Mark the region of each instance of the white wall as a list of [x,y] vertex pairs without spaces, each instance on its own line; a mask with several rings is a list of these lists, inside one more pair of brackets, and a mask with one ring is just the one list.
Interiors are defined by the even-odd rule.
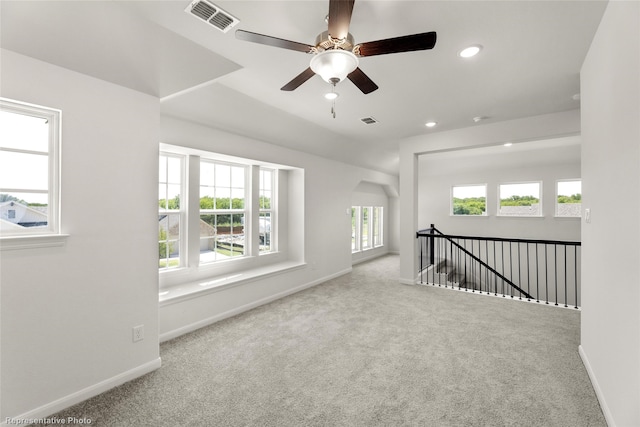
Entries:
[[583,307],[581,329],[581,354],[589,372],[608,422],[610,426],[640,426],[640,263],[640,247],[637,242],[640,237],[640,202],[638,195],[640,180],[640,2],[610,1],[581,71],[582,123],[583,148],[582,153],[583,190],[583,208],[591,209],[591,223],[583,223],[583,260],[582,267]]
[[[555,218],[556,180],[580,178],[580,144],[573,143],[569,145],[546,146],[541,150],[499,146],[489,149],[472,149],[461,152],[441,154],[426,154],[419,157],[418,208],[418,229],[426,229],[433,223],[442,233],[475,236],[503,237],[580,241],[580,218]],[[542,181],[542,196],[543,218],[497,217],[498,185],[502,183]],[[484,183],[487,187],[487,216],[450,216],[451,187],[455,185],[467,185]],[[538,141],[525,144],[531,147],[543,143]]]
[[[161,138],[163,143],[178,145],[267,162],[291,166],[304,171],[304,188],[295,188],[295,183],[289,182],[289,203],[294,206],[303,206],[304,217],[295,223],[303,222],[305,266],[293,270],[194,298],[164,303],[160,307],[160,333],[163,340],[197,328],[290,293],[351,271],[351,217],[352,195],[359,183],[363,181],[387,187],[397,192],[397,177],[379,172],[365,169],[326,159],[200,125],[169,117],[162,117]],[[290,235],[290,251],[295,250],[295,237]],[[290,224],[295,235],[297,226]]]
[[[1,50],[1,96],[62,110],[61,231],[70,235],[63,247],[1,251],[0,285],[1,289],[1,400],[0,419],[3,423],[7,417],[41,417],[159,366],[158,321],[157,224],[152,220],[157,214],[157,173],[159,105],[158,99],[8,51]],[[144,324],[146,338],[143,342],[132,343],[132,327]]]

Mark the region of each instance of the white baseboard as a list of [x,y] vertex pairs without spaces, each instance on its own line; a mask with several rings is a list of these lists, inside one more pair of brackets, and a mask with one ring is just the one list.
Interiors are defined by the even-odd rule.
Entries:
[[270,296],[232,309],[214,316],[209,317],[173,330],[160,334],[160,342],[164,342],[209,325],[252,309],[306,289],[351,272],[353,268],[349,268],[333,274]]
[[608,426],[611,427],[615,427],[616,425],[613,419],[613,417],[606,403],[604,396],[590,364],[586,354],[582,345],[579,345],[578,350],[579,350],[579,354],[585,367],[595,392],[604,416]]
[[108,379],[39,407],[22,414],[15,416],[6,418],[0,422],[1,427],[16,425],[26,425],[25,420],[33,420],[32,423],[38,424],[38,420],[49,417],[54,414],[90,398],[98,395],[127,382],[142,376],[161,367],[161,360],[158,356],[158,358]]

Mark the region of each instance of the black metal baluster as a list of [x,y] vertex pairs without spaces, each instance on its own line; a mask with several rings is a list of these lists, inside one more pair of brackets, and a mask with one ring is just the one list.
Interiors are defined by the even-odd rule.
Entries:
[[535,272],[536,278],[536,302],[539,303],[539,277],[539,273],[538,250],[538,243],[536,243],[536,268]]
[[[521,272],[521,266],[522,262],[521,257],[521,252],[520,247],[521,249],[521,244],[519,243],[517,244],[518,252],[518,284],[519,288],[521,284],[522,283]],[[522,300],[522,295],[523,294],[519,293],[519,299]]]
[[[512,258],[512,242],[509,242],[509,250],[510,272],[510,276],[509,278],[512,283],[513,281],[513,277]],[[513,288],[514,287],[510,286],[510,295],[512,299],[514,296],[513,292],[514,292]]]
[[549,244],[545,244],[545,285],[546,291],[545,295],[546,299],[546,304],[549,304],[548,289],[548,253],[547,249]]
[[575,279],[574,283],[575,287],[575,304],[574,308],[578,310],[578,257],[578,253],[577,249],[578,245],[574,246],[574,269]]
[[568,297],[567,290],[568,286],[567,277],[567,262],[566,245],[563,245],[564,253],[564,278],[565,298],[565,307],[568,307],[567,303],[568,301]]
[[557,246],[558,245],[554,244],[554,253],[555,273],[555,304],[557,307],[558,303],[558,298],[557,293],[558,291],[557,286],[558,288],[558,283],[557,260]]

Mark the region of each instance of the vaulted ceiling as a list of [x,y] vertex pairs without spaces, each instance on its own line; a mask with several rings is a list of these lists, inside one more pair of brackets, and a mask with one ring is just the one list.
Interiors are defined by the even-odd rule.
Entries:
[[[381,88],[366,96],[347,80],[337,85],[336,118],[330,114],[331,103],[322,97],[331,87],[317,75],[291,93],[279,89],[308,66],[311,55],[238,40],[233,33],[241,29],[313,45],[318,34],[327,29],[328,1],[216,1],[212,2],[241,21],[226,34],[185,12],[190,1],[1,1],[1,44],[4,48],[128,87],[160,98],[162,113],[306,152],[391,173],[398,173],[398,142],[406,137],[477,125],[472,118],[486,117],[485,122],[500,121],[579,108],[579,70],[606,6],[606,1],[481,1],[355,1],[350,29],[357,43],[436,30],[439,39],[433,50],[360,58],[360,68]],[[459,50],[473,44],[483,45],[480,54],[468,60],[458,56]],[[367,126],[360,119],[373,116],[378,122]],[[424,126],[431,119],[439,124],[432,129]]]

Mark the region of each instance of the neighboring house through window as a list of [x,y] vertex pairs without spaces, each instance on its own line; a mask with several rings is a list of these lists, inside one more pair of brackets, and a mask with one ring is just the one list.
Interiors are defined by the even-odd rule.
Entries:
[[61,111],[11,100],[0,98],[0,237],[59,234],[59,164]]

